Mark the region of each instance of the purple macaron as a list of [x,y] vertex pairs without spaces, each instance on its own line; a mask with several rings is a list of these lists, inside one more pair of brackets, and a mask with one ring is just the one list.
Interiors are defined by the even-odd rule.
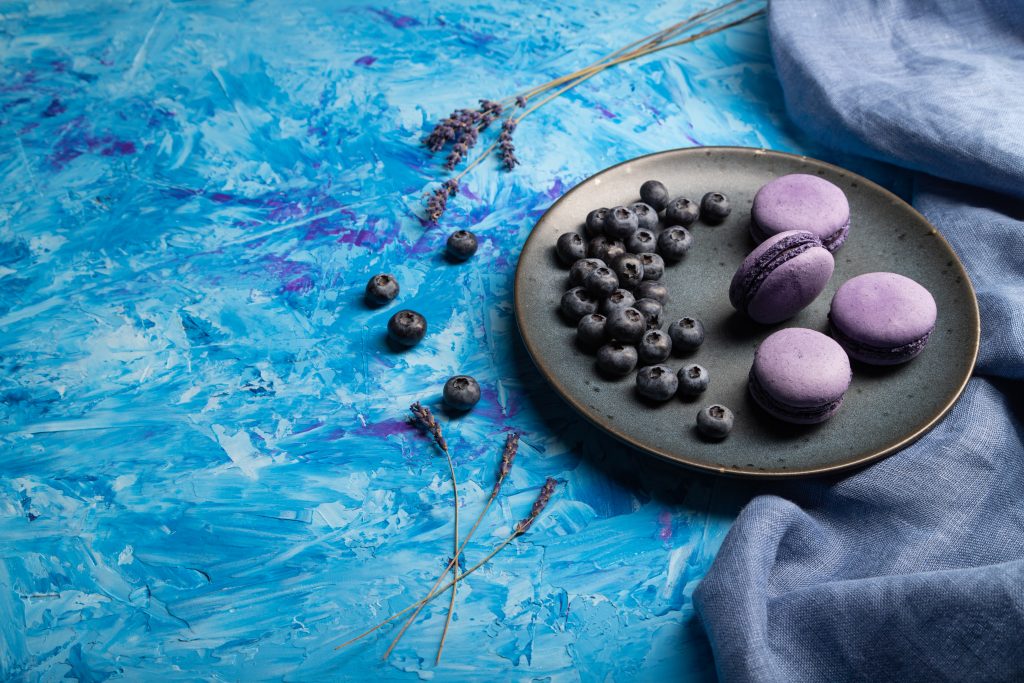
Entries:
[[835,340],[821,333],[806,328],[787,328],[771,334],[758,346],[749,376],[749,391],[754,400],[769,414],[784,421],[796,424],[814,424],[823,422],[833,416],[839,409],[852,378],[848,355]]
[[839,187],[819,176],[803,174],[791,174],[777,178],[761,187],[756,194],[752,204],[750,231],[755,241],[759,243],[778,233],[793,230],[803,230],[816,235],[830,252],[835,252],[846,240],[850,223],[850,212],[848,199]]
[[895,365],[909,361],[923,351],[935,326],[937,311],[935,300],[928,290],[914,280],[898,274],[886,272],[875,272],[853,277],[840,287],[833,298],[829,315],[833,337],[838,341],[852,358],[872,365]]
[[777,234],[763,242],[746,257],[734,275],[729,290],[730,303],[738,310],[744,312],[752,319],[763,324],[773,324],[790,318],[812,302],[824,289],[834,270],[834,258],[814,234],[804,231],[788,231]]

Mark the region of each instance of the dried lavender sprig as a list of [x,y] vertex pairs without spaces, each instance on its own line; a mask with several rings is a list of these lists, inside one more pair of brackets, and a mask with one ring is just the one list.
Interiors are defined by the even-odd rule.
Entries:
[[515,97],[515,105],[520,108],[525,108],[527,100],[527,98],[521,95]]
[[513,118],[507,118],[502,125],[502,131],[499,136],[498,145],[501,154],[504,167],[509,171],[513,170],[516,165],[520,163],[515,154],[515,148],[512,137],[517,125],[517,120]]
[[459,186],[457,179],[449,179],[433,192],[427,202],[427,217],[430,222],[436,224],[438,220],[446,211],[449,197],[453,196],[458,192]]
[[430,434],[435,442],[442,451],[447,452],[448,448],[447,444],[440,427],[429,408],[420,404],[419,402],[415,402],[410,406],[410,410],[413,414],[416,421],[420,423]]
[[515,525],[515,532],[518,534],[526,533],[546,506],[553,494],[557,484],[557,482],[554,478],[548,477],[532,507],[529,515]]
[[511,470],[513,462],[518,452],[519,435],[515,433],[508,433],[495,483],[493,487],[491,495],[492,499],[496,497],[505,479]]

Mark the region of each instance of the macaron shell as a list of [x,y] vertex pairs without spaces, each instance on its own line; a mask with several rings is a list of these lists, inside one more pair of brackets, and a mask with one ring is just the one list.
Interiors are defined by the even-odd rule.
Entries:
[[847,354],[835,340],[821,333],[806,328],[786,328],[771,335],[762,342],[755,353],[752,371],[764,392],[778,403],[796,408],[807,408],[825,405],[841,399],[852,381],[852,372]]
[[761,241],[777,233],[792,230],[804,230],[813,233],[834,251],[845,241],[850,222],[849,202],[842,190],[832,183],[815,175],[801,174],[790,174],[774,179],[760,188],[754,198],[751,212],[752,218],[751,234],[756,241]]
[[910,345],[929,334],[934,328],[937,315],[936,303],[930,292],[914,280],[896,273],[878,272],[864,274],[850,279],[839,288],[833,298],[829,315],[831,323],[850,339],[861,344],[884,349]]
[[747,312],[751,319],[763,324],[773,324],[791,318],[808,305],[823,291],[834,271],[834,259],[829,251],[821,247],[813,247],[773,269],[747,304]]

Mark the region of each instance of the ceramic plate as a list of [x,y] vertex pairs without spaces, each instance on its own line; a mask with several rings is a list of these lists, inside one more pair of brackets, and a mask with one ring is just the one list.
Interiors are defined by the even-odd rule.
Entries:
[[[976,360],[980,328],[977,301],[966,272],[945,239],[911,206],[878,185],[844,169],[809,158],[761,149],[708,147],[668,151],[635,159],[600,172],[566,193],[539,220],[520,254],[515,283],[515,311],[522,338],[537,367],[560,395],[597,427],[642,451],[684,465],[720,473],[775,477],[824,473],[861,465],[890,454],[922,436],[949,410],[962,391]],[[734,210],[726,222],[715,227],[697,223],[691,229],[695,244],[683,262],[667,268],[663,280],[672,296],[665,308],[665,323],[687,315],[702,319],[706,329],[706,343],[692,355],[671,357],[666,363],[675,369],[692,362],[706,366],[712,378],[709,390],[697,400],[674,399],[652,407],[635,396],[635,373],[620,380],[608,380],[595,372],[594,358],[574,345],[575,329],[559,315],[559,299],[567,287],[567,269],[559,265],[553,248],[561,232],[580,230],[589,209],[636,202],[642,181],[659,178],[673,195],[697,199],[712,189],[728,194]],[[841,411],[827,423],[809,427],[788,426],[767,416],[750,400],[745,384],[755,348],[768,334],[789,325],[827,332],[827,310],[836,288],[853,276],[872,271],[893,271],[913,278],[930,290],[938,305],[938,323],[926,350],[910,363],[885,370],[854,364],[854,378]],[[754,325],[730,306],[727,292],[733,272],[754,245],[748,232],[750,206],[755,192],[769,180],[788,173],[816,174],[843,188],[851,205],[851,228],[847,242],[836,254],[836,270],[825,292],[795,318],[775,326]],[[693,427],[699,407],[713,402],[729,406],[737,415],[732,435],[717,444],[703,440]]]

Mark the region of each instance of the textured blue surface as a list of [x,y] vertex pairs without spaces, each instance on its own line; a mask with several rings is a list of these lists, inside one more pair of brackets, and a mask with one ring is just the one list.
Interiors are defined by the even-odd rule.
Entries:
[[[535,220],[563,190],[607,165],[647,152],[694,144],[734,144],[814,151],[789,136],[762,21],[603,75],[524,121],[516,135],[524,168],[508,175],[485,163],[453,202],[444,227],[473,227],[483,246],[472,262],[453,267],[438,255],[446,230],[426,229],[418,218],[423,185],[437,177],[437,164],[417,144],[427,123],[478,98],[503,96],[570,70],[608,49],[690,14],[698,3],[629,4],[575,0],[548,7],[523,0],[458,5],[407,1],[387,6],[278,1],[197,3],[141,0],[132,4],[56,1],[0,4],[0,362],[0,677],[38,680],[167,679],[467,678],[480,669],[525,678],[706,680],[714,676],[710,650],[692,609],[691,595],[750,487],[678,471],[632,454],[584,425],[545,387],[518,342],[509,296],[518,249]],[[464,585],[442,666],[431,664],[444,610],[435,602],[387,663],[380,660],[391,631],[337,654],[332,646],[423,594],[450,552],[451,495],[443,462],[404,417],[414,399],[435,404],[444,379],[457,371],[477,376],[485,397],[473,414],[445,423],[462,483],[465,516],[474,516],[490,486],[505,430],[522,432],[522,451],[503,495],[466,556],[471,564],[526,511],[545,475],[567,482],[540,524]],[[383,344],[382,329],[392,310],[365,310],[360,293],[369,274],[394,271],[403,289],[400,303],[426,313],[432,332],[419,348],[397,355]]]

